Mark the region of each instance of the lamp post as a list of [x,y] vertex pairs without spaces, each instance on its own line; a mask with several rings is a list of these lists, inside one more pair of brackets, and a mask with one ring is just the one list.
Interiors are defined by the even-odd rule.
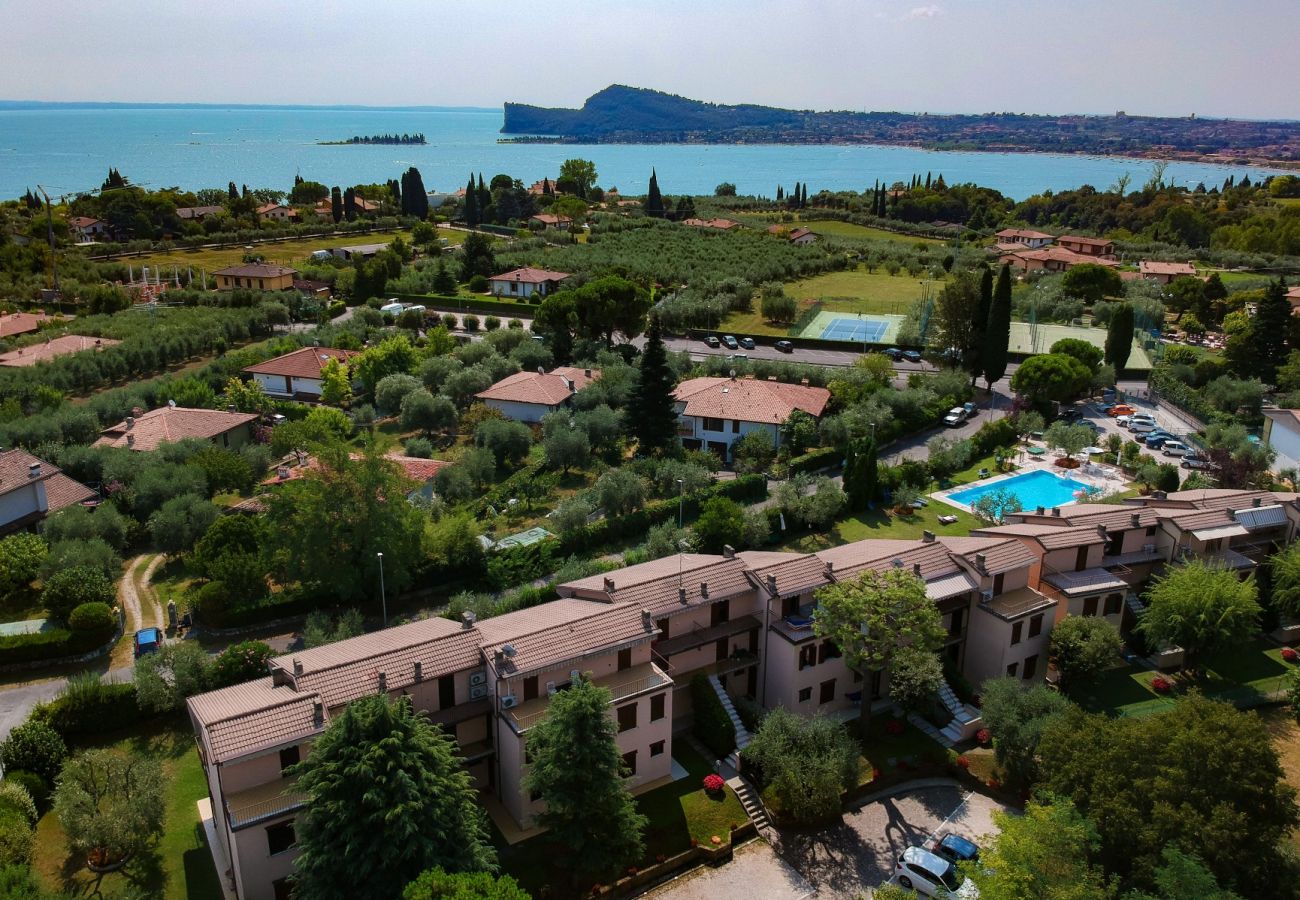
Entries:
[[684,479],[678,477],[677,484],[679,488],[679,519],[678,526],[680,531],[683,527],[684,497]]
[[384,581],[383,556],[383,552],[377,552],[377,556],[379,564],[379,569],[381,593],[381,598],[383,622],[383,627],[387,628],[386,595]]

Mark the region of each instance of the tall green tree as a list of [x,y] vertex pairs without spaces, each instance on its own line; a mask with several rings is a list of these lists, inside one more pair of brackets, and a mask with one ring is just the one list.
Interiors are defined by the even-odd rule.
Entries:
[[987,326],[984,333],[984,345],[981,352],[981,362],[984,377],[989,388],[1004,376],[1007,368],[1010,338],[1011,308],[1011,288],[1010,265],[1004,264],[999,272],[993,293]]
[[1104,671],[1118,661],[1123,648],[1123,643],[1116,628],[1102,617],[1068,616],[1054,626],[1051,633],[1050,654],[1061,676],[1061,687],[1068,692],[1091,683]]
[[941,290],[934,307],[934,314],[931,320],[931,348],[937,352],[944,353],[952,352],[956,354],[955,364],[965,365],[971,353],[977,355],[975,342],[980,333],[975,330],[975,323],[980,305],[980,281],[974,272],[965,272],[958,275]]
[[618,275],[607,275],[588,282],[573,292],[573,296],[579,331],[583,336],[593,340],[602,339],[612,346],[614,335],[620,334],[629,341],[640,335],[646,325],[646,317],[652,305],[650,294],[637,283]]
[[481,216],[477,191],[472,172],[465,190],[463,217],[466,225],[472,228],[478,226],[481,222]]
[[1285,281],[1280,278],[1268,286],[1258,303],[1256,313],[1251,323],[1249,342],[1252,352],[1251,371],[1266,384],[1276,384],[1278,369],[1286,363],[1287,349],[1287,337],[1291,323],[1292,309],[1286,297]]
[[400,193],[401,197],[401,209],[404,215],[413,216],[422,220],[427,217],[429,208],[428,203],[428,197],[419,170],[412,165],[402,176]]
[[647,216],[658,218],[663,218],[665,214],[665,208],[663,198],[660,192],[656,171],[652,168],[652,173],[649,184],[647,196],[644,207],[644,211]]
[[553,360],[557,364],[566,364],[573,359],[574,334],[579,325],[574,291],[566,290],[549,295],[539,306],[534,321],[535,326],[547,339]]
[[963,867],[963,873],[978,887],[980,900],[1108,900],[1115,896],[1100,865],[1095,862],[1098,843],[1097,831],[1069,800],[1047,797],[1044,801],[1027,803],[1023,816],[997,811],[993,813],[995,831],[982,853],[979,862]]
[[1155,646],[1178,646],[1184,649],[1183,669],[1193,669],[1207,657],[1249,639],[1258,629],[1261,610],[1254,576],[1241,580],[1234,571],[1194,558],[1182,564],[1171,567],[1154,581],[1146,596],[1148,604],[1137,625],[1138,630]]
[[1162,865],[1154,870],[1155,892],[1135,891],[1125,894],[1123,900],[1182,900],[1195,897],[1199,900],[1242,900],[1241,896],[1234,891],[1220,887],[1214,875],[1196,854],[1184,852],[1174,847],[1165,847],[1161,855]]
[[1104,362],[1114,367],[1117,375],[1122,372],[1131,354],[1135,323],[1134,311],[1132,305],[1124,302],[1115,311],[1108,326],[1104,350]]
[[764,791],[770,791],[775,796],[783,814],[799,822],[814,822],[840,813],[842,793],[858,783],[860,747],[840,722],[826,716],[804,717],[778,707],[764,717],[751,742],[742,752],[747,766],[752,765],[761,773]]
[[1267,561],[1270,589],[1268,593],[1270,606],[1278,612],[1293,619],[1300,617],[1300,544],[1294,544],[1272,555]]
[[488,279],[497,272],[497,266],[491,240],[486,234],[477,232],[467,235],[460,249],[460,281],[467,282],[478,274]]
[[981,686],[981,700],[985,724],[993,738],[996,759],[1010,783],[1023,787],[1030,787],[1037,779],[1037,747],[1048,724],[1070,707],[1070,701],[1041,683],[1025,688],[1016,678],[1000,677],[985,681]]
[[538,823],[549,830],[554,845],[564,848],[573,871],[599,876],[611,873],[639,859],[644,849],[642,835],[648,821],[638,810],[623,781],[625,770],[616,738],[617,726],[610,714],[611,696],[608,690],[592,683],[589,678],[579,677],[569,689],[552,696],[545,719],[528,734],[528,747],[533,765],[526,778],[526,789],[539,795],[546,808],[538,817]]
[[677,417],[673,395],[676,381],[668,362],[658,317],[652,315],[647,333],[647,341],[641,356],[636,383],[629,399],[628,408],[636,411],[629,424],[631,433],[636,440],[641,453],[672,453],[677,447]]
[[1091,383],[1092,372],[1074,357],[1063,354],[1043,354],[1031,357],[1020,365],[1010,381],[1012,389],[1035,406],[1044,407],[1052,401],[1063,402],[1073,399]]
[[877,497],[879,492],[877,450],[875,443],[869,436],[849,442],[843,478],[843,486],[848,499],[848,509],[855,511],[866,510]]
[[[819,589],[814,595],[817,606],[813,616],[813,628],[818,637],[833,641],[843,654],[846,665],[853,671],[860,673],[869,684],[873,673],[886,671],[899,646],[910,645],[920,651],[937,651],[943,642],[944,632],[937,607],[926,595],[924,581],[909,570],[894,568],[884,572],[867,571],[856,579],[839,582]],[[871,704],[864,699],[860,706],[859,727],[865,737],[870,722]]]
[[156,757],[120,752],[110,749],[88,750],[69,761],[62,770],[54,796],[54,810],[72,848],[101,865],[108,865],[127,859],[149,847],[164,830],[165,791],[161,767]]
[[452,873],[496,870],[496,855],[490,841],[486,817],[468,773],[463,769],[454,741],[413,709],[412,700],[379,694],[353,701],[316,739],[307,758],[296,766],[297,790],[307,797],[306,807],[294,823],[300,854],[296,862],[296,891],[315,900],[349,900],[360,896],[396,897],[425,870],[436,867]]
[[330,191],[331,209],[331,217],[336,225],[343,219],[343,203],[341,189],[337,186],[333,186]]
[[977,380],[983,373],[985,368],[983,359],[993,302],[994,282],[992,270],[988,265],[981,265],[979,273],[979,300],[971,323],[969,341],[962,363],[971,376],[971,386],[974,387]]
[[563,190],[570,191],[581,199],[586,200],[590,191],[596,186],[597,178],[597,171],[594,162],[579,158],[567,159],[561,164],[559,177],[556,182]]
[[356,196],[355,188],[349,187],[344,191],[343,198],[343,212],[344,218],[348,221],[354,221],[357,215]]

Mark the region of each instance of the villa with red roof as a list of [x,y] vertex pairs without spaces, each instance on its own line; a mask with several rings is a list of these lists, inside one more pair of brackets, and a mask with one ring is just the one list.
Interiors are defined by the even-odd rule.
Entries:
[[164,406],[139,415],[128,416],[124,421],[103,430],[93,446],[123,448],[138,451],[153,451],[164,443],[173,443],[189,438],[199,438],[227,448],[237,448],[250,440],[252,423],[257,419],[257,414],[168,406]]
[[1189,262],[1185,263],[1142,260],[1139,264],[1139,273],[1142,278],[1156,281],[1162,284],[1168,284],[1180,277],[1196,277],[1197,273],[1195,267]]
[[76,335],[62,335],[41,343],[29,345],[0,355],[0,367],[27,367],[62,356],[83,351],[97,351],[119,344],[120,340]]
[[571,277],[570,273],[559,272],[529,267],[523,267],[493,276],[489,280],[490,292],[497,297],[528,298],[536,295],[544,297],[557,290],[562,282]]
[[0,338],[9,338],[36,332],[44,324],[53,321],[53,317],[49,316],[42,312],[33,313],[21,312],[14,312],[0,315]]
[[31,529],[48,515],[68,506],[92,500],[97,497],[94,490],[62,473],[60,469],[20,449],[0,452],[0,535],[26,529]]
[[345,367],[360,352],[333,348],[307,347],[244,368],[269,396],[311,401],[320,399],[322,391],[322,372],[329,363],[336,360]]
[[780,447],[780,429],[797,409],[815,418],[820,417],[830,398],[830,392],[824,388],[756,380],[752,378],[701,377],[683,381],[674,391],[679,422],[679,435],[686,449],[705,449],[729,460],[733,443],[750,432],[761,431],[771,436],[774,447]]
[[567,230],[571,228],[573,219],[567,216],[555,214],[543,213],[539,213],[529,218],[528,223],[531,226],[539,226],[543,228],[555,228],[559,230]]
[[1007,244],[1018,245],[1032,249],[1044,247],[1052,243],[1056,239],[1053,235],[1031,230],[1006,228],[996,233],[997,244]]
[[476,395],[486,406],[499,410],[508,419],[528,423],[540,422],[544,416],[568,405],[573,394],[600,378],[600,370],[561,366],[547,372],[541,369],[516,373],[501,380]]

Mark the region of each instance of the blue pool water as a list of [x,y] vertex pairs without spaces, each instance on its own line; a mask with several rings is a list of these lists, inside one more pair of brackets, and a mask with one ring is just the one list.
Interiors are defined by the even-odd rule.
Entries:
[[969,506],[985,495],[1000,491],[1008,491],[1018,498],[1023,510],[1031,510],[1039,506],[1047,507],[1060,506],[1077,501],[1075,493],[1081,490],[1091,492],[1095,489],[1081,482],[1043,470],[1036,470],[1011,477],[994,483],[978,486],[949,495],[949,500]]
[[861,342],[879,342],[887,330],[891,322],[883,320],[856,318],[835,318],[824,328],[821,335],[821,339]]

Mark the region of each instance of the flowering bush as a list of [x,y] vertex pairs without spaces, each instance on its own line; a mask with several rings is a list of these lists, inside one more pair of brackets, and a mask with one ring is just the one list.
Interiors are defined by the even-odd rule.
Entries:
[[1289,647],[1285,647],[1281,652],[1282,659],[1288,662],[1293,663],[1300,659],[1300,653],[1296,649]]
[[721,792],[725,784],[724,780],[720,775],[714,774],[708,774],[703,780],[703,786],[705,790],[714,793]]
[[990,732],[986,729],[982,728],[977,731],[975,736],[978,743],[982,746],[986,746],[990,743],[991,737]]
[[1169,693],[1172,689],[1173,685],[1169,680],[1160,676],[1156,676],[1151,683],[1151,687],[1155,692],[1163,694]]
[[990,778],[987,782],[988,787],[994,790],[999,790],[1002,786],[1000,781],[996,778]]
[[958,767],[964,770],[969,770],[970,762],[968,758],[964,755],[959,755],[955,762]]
[[895,719],[890,719],[884,727],[887,734],[892,735],[900,735],[905,731],[905,726],[901,720]]

